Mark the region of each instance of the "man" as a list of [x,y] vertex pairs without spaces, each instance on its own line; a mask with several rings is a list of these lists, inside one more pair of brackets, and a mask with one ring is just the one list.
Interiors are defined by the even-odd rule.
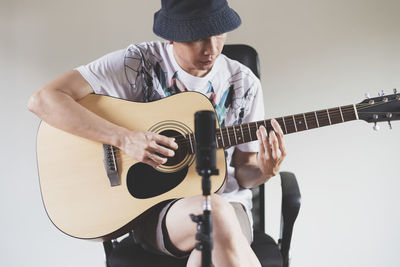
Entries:
[[[220,55],[228,33],[242,24],[239,15],[228,6],[226,0],[162,0],[162,8],[155,14],[153,31],[169,42],[152,42],[132,45],[125,49],[111,53],[89,64],[68,72],[48,83],[35,92],[29,102],[29,109],[51,125],[80,136],[117,147],[136,160],[155,167],[166,162],[168,157],[173,156],[178,146],[174,139],[145,131],[132,131],[100,118],[80,105],[76,102],[91,93],[108,95],[139,102],[149,102],[183,91],[196,91],[207,95],[214,106],[221,126],[239,124],[263,119],[264,113],[263,100],[260,82],[249,69],[237,62]],[[214,246],[212,256],[213,266],[261,266],[250,246],[252,238],[251,213],[251,192],[247,189],[263,183],[276,174],[282,161],[286,155],[282,131],[276,121],[272,121],[273,130],[268,134],[263,126],[257,132],[258,142],[243,144],[226,150],[228,170],[228,177],[223,194],[214,194],[211,199],[213,222]],[[170,201],[165,204],[154,206],[134,229],[135,237],[143,247],[152,251],[178,257],[189,257],[188,266],[201,266],[201,252],[194,250],[196,226],[189,217],[190,213],[198,214],[202,212],[202,195]]]

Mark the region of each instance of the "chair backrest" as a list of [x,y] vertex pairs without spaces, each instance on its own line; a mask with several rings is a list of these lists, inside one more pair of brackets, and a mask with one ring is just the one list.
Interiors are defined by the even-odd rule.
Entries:
[[[232,59],[238,61],[252,70],[253,73],[260,79],[260,67],[258,54],[256,50],[252,47],[248,45],[240,44],[226,44],[222,51],[223,54]],[[260,186],[252,189],[253,195],[253,206],[252,213],[254,222],[253,226],[255,230],[260,230],[258,231],[264,232],[265,224],[265,203],[264,205],[265,195],[264,197],[265,192],[264,185],[260,185]]]
[[255,75],[259,78],[260,78],[260,67],[258,54],[256,50],[252,47],[248,45],[242,44],[226,44],[221,52],[225,55],[230,58],[238,61],[244,65],[250,68]]

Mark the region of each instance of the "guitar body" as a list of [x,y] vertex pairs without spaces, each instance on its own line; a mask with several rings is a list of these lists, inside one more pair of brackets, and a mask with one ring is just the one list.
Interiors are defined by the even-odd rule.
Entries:
[[[37,140],[37,147],[38,167],[41,191],[44,204],[47,213],[52,222],[63,232],[76,238],[105,240],[116,237],[129,231],[136,218],[150,208],[157,204],[166,200],[197,195],[201,195],[201,178],[195,170],[195,155],[191,153],[186,153],[170,164],[163,165],[156,169],[136,161],[129,157],[122,151],[117,150],[115,159],[118,170],[118,179],[121,184],[112,186],[105,167],[103,144],[73,135],[42,122],[39,128]],[[132,130],[143,130],[155,132],[169,136],[183,136],[194,132],[194,113],[200,110],[214,110],[208,99],[199,93],[190,92],[174,95],[151,103],[137,103],[100,95],[88,95],[78,103],[102,117],[116,124]],[[226,167],[224,149],[217,149],[217,166],[220,175],[212,176],[212,191],[216,192],[223,185],[226,174]]]
[[[60,230],[71,236],[84,239],[96,239],[105,240],[117,237],[129,231],[137,218],[147,210],[157,204],[170,199],[201,195],[201,179],[195,169],[194,141],[191,137],[194,131],[194,114],[200,110],[214,110],[209,100],[201,93],[187,92],[174,95],[151,103],[138,103],[100,95],[88,95],[78,103],[107,120],[132,130],[143,130],[157,133],[176,138],[179,148],[168,162],[156,168],[137,162],[118,149],[67,133],[42,122],[39,128],[37,140],[37,154],[42,198],[49,217]],[[276,118],[284,134],[288,134],[360,119],[376,124],[385,121],[391,126],[391,121],[400,120],[400,95],[395,89],[393,94],[366,99],[357,105],[349,105],[328,109]],[[272,130],[271,119],[248,123],[220,128],[216,131],[216,143],[218,148],[227,148],[236,145],[257,140],[256,130],[262,125]],[[226,166],[224,149],[217,149],[216,160],[219,175],[212,176],[212,192],[218,191],[223,185],[226,175]]]

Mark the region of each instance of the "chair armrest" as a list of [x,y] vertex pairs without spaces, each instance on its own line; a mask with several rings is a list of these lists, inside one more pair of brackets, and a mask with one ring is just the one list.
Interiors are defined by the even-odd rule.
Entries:
[[280,238],[278,242],[281,252],[283,258],[284,266],[288,266],[289,258],[289,252],[291,240],[293,229],[294,224],[300,209],[301,201],[301,196],[297,180],[294,174],[290,172],[280,172],[281,179],[282,193],[282,210],[281,227]]

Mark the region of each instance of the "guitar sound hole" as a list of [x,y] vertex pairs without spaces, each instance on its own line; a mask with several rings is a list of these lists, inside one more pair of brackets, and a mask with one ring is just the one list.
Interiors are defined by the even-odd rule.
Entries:
[[167,130],[160,132],[160,134],[169,137],[174,137],[175,141],[178,145],[178,149],[174,151],[175,153],[174,157],[170,157],[165,164],[162,165],[167,166],[174,166],[178,164],[184,160],[188,153],[189,145],[185,142],[181,142],[186,139],[183,135],[176,131],[172,130]]

